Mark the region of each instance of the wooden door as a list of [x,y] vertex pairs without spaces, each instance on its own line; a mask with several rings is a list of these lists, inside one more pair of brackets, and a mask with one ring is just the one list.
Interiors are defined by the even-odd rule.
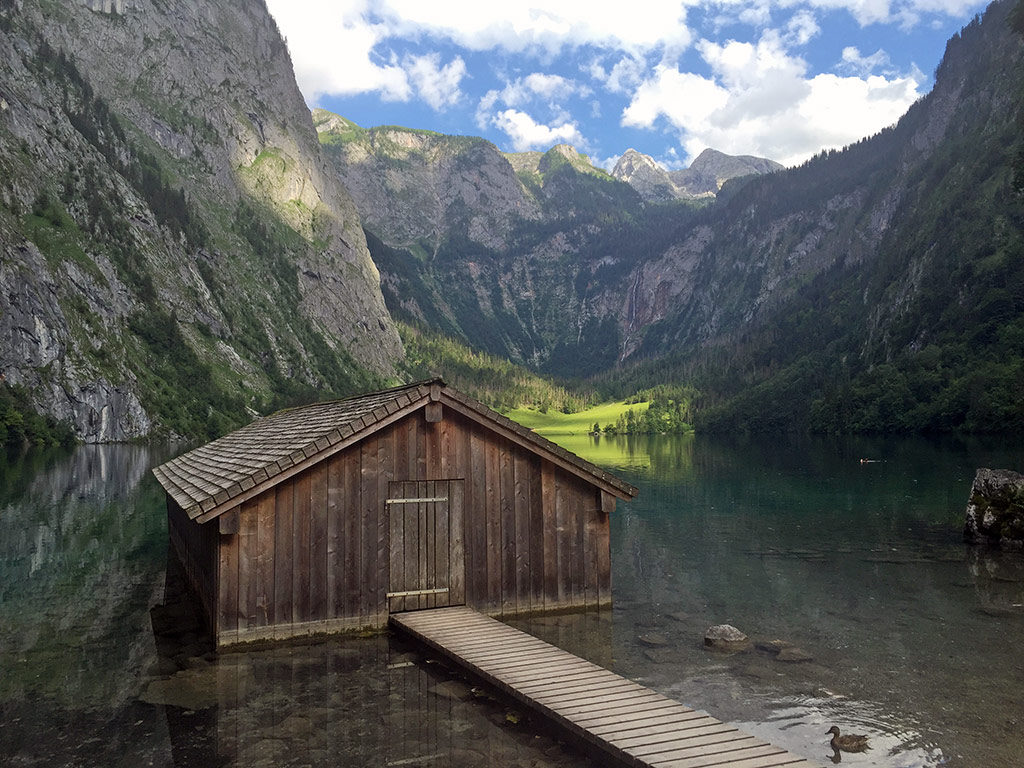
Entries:
[[389,550],[390,572],[388,593],[389,613],[465,604],[465,568],[463,522],[463,480],[434,480],[390,482],[386,503],[390,535]]

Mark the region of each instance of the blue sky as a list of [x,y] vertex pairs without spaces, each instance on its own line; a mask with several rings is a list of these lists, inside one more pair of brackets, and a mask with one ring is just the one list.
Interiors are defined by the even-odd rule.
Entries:
[[650,155],[667,168],[683,168],[705,148],[767,157],[792,166],[825,149],[842,147],[895,122],[913,102],[928,92],[947,39],[986,6],[971,0],[768,0],[761,2],[674,0],[626,0],[612,4],[594,0],[473,0],[268,0],[268,5],[289,45],[298,83],[309,105],[327,108],[366,127],[389,124],[486,137],[504,151],[546,150],[558,143],[569,143],[608,169],[628,147]]

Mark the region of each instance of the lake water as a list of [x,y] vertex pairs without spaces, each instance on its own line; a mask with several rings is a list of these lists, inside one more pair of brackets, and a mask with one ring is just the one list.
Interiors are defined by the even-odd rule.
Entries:
[[[1024,445],[992,440],[745,440],[690,436],[682,438],[558,438],[564,445],[618,473],[641,490],[635,502],[620,504],[611,524],[615,608],[609,613],[532,619],[519,626],[801,755],[829,765],[828,726],[870,735],[871,751],[841,757],[847,765],[1015,768],[1024,762],[1024,555],[967,548],[961,540],[963,510],[976,466],[1022,468]],[[387,635],[338,637],[323,642],[214,656],[193,617],[174,562],[168,563],[163,495],[147,470],[170,455],[168,448],[80,447],[72,455],[23,457],[0,462],[0,765],[258,766],[262,765],[585,766],[595,765],[534,718],[398,639]],[[759,650],[728,656],[703,650],[702,637],[707,626],[731,623],[756,641],[781,640],[800,649],[793,663]]]

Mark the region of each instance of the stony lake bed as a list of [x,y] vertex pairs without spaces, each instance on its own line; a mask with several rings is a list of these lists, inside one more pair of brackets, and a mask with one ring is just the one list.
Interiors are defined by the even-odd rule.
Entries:
[[[641,489],[636,501],[621,506],[612,519],[614,609],[604,613],[537,617],[512,624],[823,765],[834,761],[825,731],[832,725],[870,737],[868,752],[840,755],[847,764],[879,766],[1017,766],[1020,761],[1024,664],[1017,649],[1024,634],[1024,559],[1019,553],[969,547],[962,542],[963,510],[976,466],[1021,467],[1022,446],[978,440],[729,440],[691,436],[568,445],[582,455],[597,448],[605,465]],[[165,447],[82,447],[69,455],[12,458],[0,470],[0,725],[0,762],[12,765],[441,765],[579,766],[597,764],[535,717],[397,636],[348,636],[215,655],[181,594],[180,575],[168,560],[163,497],[147,470],[172,450]],[[741,652],[717,652],[703,644],[709,626],[732,624],[751,639]]]

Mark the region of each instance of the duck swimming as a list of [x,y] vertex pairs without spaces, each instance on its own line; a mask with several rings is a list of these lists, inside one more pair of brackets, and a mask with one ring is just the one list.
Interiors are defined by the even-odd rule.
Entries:
[[833,750],[840,750],[848,752],[862,752],[868,749],[868,737],[864,735],[857,735],[853,734],[841,735],[838,727],[832,726],[825,734],[832,734],[832,738],[830,744]]

